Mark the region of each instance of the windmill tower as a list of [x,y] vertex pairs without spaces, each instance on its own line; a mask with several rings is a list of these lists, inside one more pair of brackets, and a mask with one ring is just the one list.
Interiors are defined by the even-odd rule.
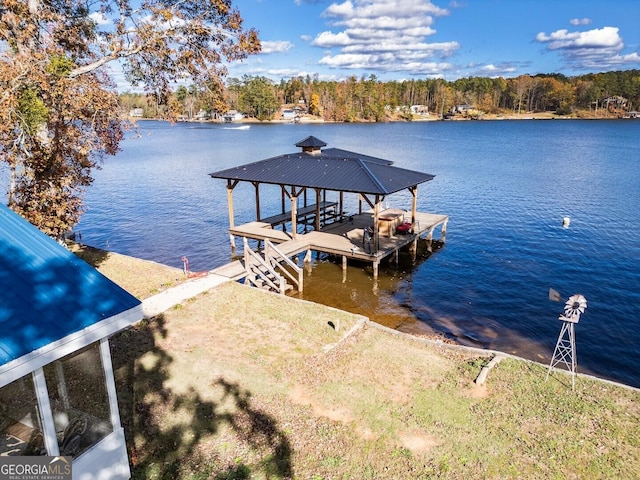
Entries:
[[571,372],[572,380],[572,389],[575,389],[575,378],[577,363],[574,325],[579,321],[581,315],[587,307],[587,302],[584,296],[580,294],[575,294],[568,299],[565,304],[563,313],[559,316],[562,326],[547,373],[545,380],[548,380],[549,374],[552,369],[558,365],[562,364]]

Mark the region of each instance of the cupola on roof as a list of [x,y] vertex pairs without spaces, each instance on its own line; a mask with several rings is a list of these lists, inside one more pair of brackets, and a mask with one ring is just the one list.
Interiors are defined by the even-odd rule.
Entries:
[[209,174],[212,178],[322,189],[336,191],[383,195],[391,194],[433,179],[434,175],[393,166],[393,162],[388,160],[340,149],[332,148],[322,149],[328,144],[313,136],[309,136],[295,144],[302,148],[302,152],[286,154],[216,172]]

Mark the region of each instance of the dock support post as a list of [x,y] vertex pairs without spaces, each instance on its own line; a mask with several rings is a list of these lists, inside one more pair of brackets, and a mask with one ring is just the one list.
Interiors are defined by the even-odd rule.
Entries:
[[409,251],[413,256],[414,260],[417,252],[419,234],[417,234],[413,233],[413,239],[409,246]]
[[399,261],[399,252],[397,248],[394,252],[394,262],[396,266],[398,265]]
[[229,234],[230,241],[231,247],[231,254],[234,255],[235,255],[236,251],[235,238],[233,234]]
[[293,239],[297,239],[297,196],[292,195],[291,198],[291,213],[292,233]]
[[[235,224],[234,219],[233,192],[233,188],[234,189],[238,182],[233,182],[230,180],[228,180],[227,185],[228,212],[229,218],[229,224],[230,230],[234,228]],[[229,233],[232,255],[234,255],[236,251],[235,238],[233,234]]]
[[380,227],[379,222],[380,206],[382,200],[378,194],[375,197],[374,211],[373,222],[373,251],[377,254],[380,249]]
[[412,232],[415,227],[416,223],[417,203],[417,185],[409,189],[412,195],[412,200],[411,221],[411,226]]
[[433,232],[433,228],[431,228],[428,233],[427,237],[426,238],[427,245],[427,249],[429,253],[432,253],[432,246]]
[[442,225],[441,232],[441,239],[443,244],[445,243],[446,237],[446,232],[448,220],[445,220]]
[[379,265],[379,261],[377,260],[375,261],[374,261],[372,265],[373,267],[373,273],[374,279],[375,281],[378,277]]
[[348,256],[344,255],[342,257],[342,283],[345,284],[347,279],[347,257]]

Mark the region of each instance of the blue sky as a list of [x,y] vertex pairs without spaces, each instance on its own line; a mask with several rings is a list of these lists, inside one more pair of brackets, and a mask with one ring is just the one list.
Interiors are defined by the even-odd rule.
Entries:
[[295,76],[317,75],[320,80],[340,80],[350,76],[375,75],[382,81],[416,78],[444,78],[448,80],[471,76],[495,77],[515,77],[522,74],[561,73],[570,76],[602,71],[640,69],[640,1],[635,0],[282,0],[233,0],[245,21],[244,27],[255,27],[263,44],[263,53],[229,66],[229,76],[260,75],[277,81]]

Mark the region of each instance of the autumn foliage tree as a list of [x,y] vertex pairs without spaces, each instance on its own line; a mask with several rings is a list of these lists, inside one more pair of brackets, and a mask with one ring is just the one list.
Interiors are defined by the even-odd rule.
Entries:
[[131,84],[143,88],[160,102],[169,98],[171,89],[176,82],[187,79],[201,86],[214,97],[222,92],[222,82],[226,72],[223,62],[242,59],[261,50],[256,30],[243,28],[241,16],[228,0],[94,0],[3,0],[0,4],[0,161],[6,164],[11,174],[8,196],[9,206],[51,236],[59,237],[75,225],[81,216],[83,191],[93,182],[92,174],[106,156],[117,153],[127,122],[120,114],[116,87],[110,75],[109,65],[117,65]]
[[239,107],[245,112],[261,121],[272,119],[275,113],[280,106],[276,99],[273,83],[267,77],[255,77],[245,76],[243,79],[243,88],[239,98]]

